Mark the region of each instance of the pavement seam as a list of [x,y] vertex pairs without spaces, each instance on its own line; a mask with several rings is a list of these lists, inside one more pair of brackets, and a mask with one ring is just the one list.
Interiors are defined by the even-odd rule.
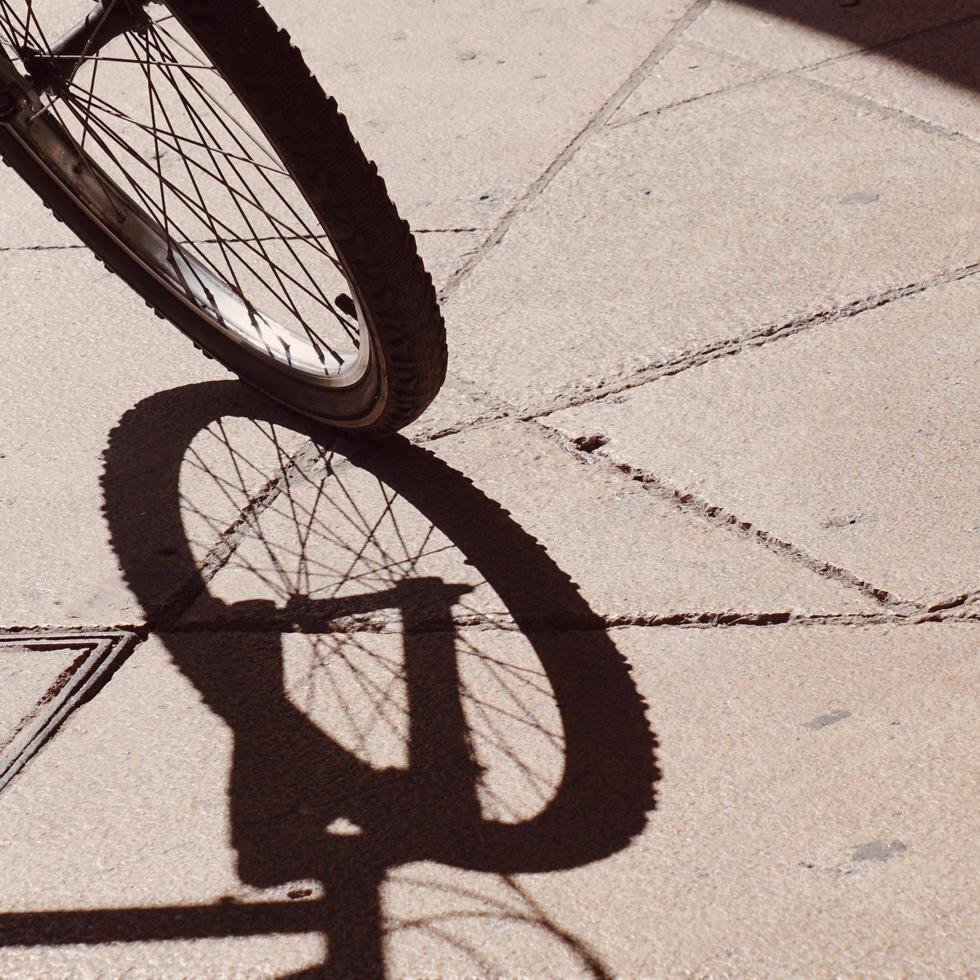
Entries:
[[114,629],[91,629],[84,633],[67,633],[63,630],[11,631],[0,629],[0,641],[38,650],[69,650],[78,651],[71,665],[58,676],[0,746],[0,793],[29,767],[78,709],[97,696],[105,688],[141,642],[141,637],[133,633]]
[[472,233],[489,233],[492,229],[485,227],[465,227],[443,228],[418,228],[414,227],[411,229],[413,234],[449,234]]
[[146,630],[156,632],[172,631],[210,583],[229,562],[242,542],[249,537],[249,529],[277,500],[294,476],[302,476],[306,458],[318,454],[319,447],[310,440],[295,452],[281,468],[279,472],[252,494],[233,522],[223,531],[209,549],[198,570],[185,581],[154,616],[148,618]]
[[[940,25],[936,25],[857,50],[831,56],[808,64],[787,69],[775,69],[762,63],[701,40],[686,39],[687,43],[743,67],[761,72],[759,76],[651,110],[608,124],[607,129],[616,129],[655,118],[661,114],[709,98],[713,98],[748,87],[765,83],[774,79],[793,77],[819,84],[838,94],[845,95],[851,94],[833,84],[805,78],[805,75],[831,65],[842,63],[875,53],[920,37],[958,28],[980,19],[980,15],[971,15]],[[925,129],[934,135],[939,135],[976,148],[980,142],[957,131],[879,102],[867,96],[853,95],[854,100],[872,106]]]
[[718,341],[633,371],[629,376],[599,382],[593,387],[543,406],[514,415],[523,421],[537,420],[558,412],[599,401],[607,397],[650,384],[663,378],[673,376],[721,358],[760,348],[774,342],[792,337],[819,326],[850,318],[924,292],[932,288],[969,278],[980,273],[980,261],[918,282],[880,292],[832,309],[809,314],[780,324],[771,324],[746,334]]
[[626,462],[617,460],[602,451],[600,446],[590,451],[581,449],[573,441],[535,419],[534,424],[548,441],[556,445],[584,465],[600,465],[625,475],[679,510],[712,525],[730,530],[742,537],[757,543],[769,551],[807,569],[821,578],[853,588],[885,609],[912,615],[930,611],[919,604],[904,599],[862,578],[845,568],[810,554],[803,548],[781,538],[769,531],[739,517],[725,508],[711,503],[689,490],[674,486],[656,475]]
[[695,0],[651,52],[606,101],[571,141],[505,214],[496,225],[487,239],[452,275],[440,291],[439,298],[442,305],[447,302],[482,261],[506,236],[513,225],[575,157],[583,145],[597,132],[604,128],[607,121],[645,80],[673,48],[679,39],[710,5],[711,0]]
[[81,243],[74,243],[72,244],[62,244],[48,245],[44,244],[15,246],[0,246],[0,253],[23,252],[51,251],[70,250],[87,250],[89,247]]
[[711,98],[720,96],[769,81],[790,74],[789,72],[771,72],[705,93],[677,101],[654,109],[648,110],[615,122],[606,123],[606,129],[614,130],[656,118],[665,113]]
[[466,432],[473,431],[488,427],[512,417],[512,411],[508,409],[492,410],[473,418],[421,431],[414,436],[411,440],[414,444],[423,445]]
[[809,73],[816,69],[802,69],[792,74],[806,84],[833,94],[854,105],[871,110],[921,132],[947,139],[975,150],[980,149],[980,141],[959,131],[926,119],[908,111],[879,101],[873,97],[850,90],[842,85],[814,77]]
[[[0,246],[0,253],[72,250],[85,250],[89,247],[82,242],[65,244],[40,244]],[[459,227],[457,228],[413,228],[412,233],[417,235],[422,234],[440,234],[489,233],[491,229],[483,227]],[[194,240],[191,244],[214,244],[218,240],[212,239]]]
[[783,323],[771,324],[745,334],[717,341],[632,371],[628,376],[601,380],[577,393],[522,411],[481,390],[475,383],[458,375],[453,380],[475,392],[469,397],[490,407],[491,412],[483,417],[441,429],[425,439],[436,440],[509,417],[524,421],[536,421],[562,411],[595,403],[607,398],[707,364],[724,357],[732,356],[801,334],[816,327],[853,317],[927,291],[932,288],[969,278],[980,273],[980,261],[918,282],[877,293],[831,309],[808,314]]
[[[445,633],[466,630],[485,632],[588,632],[628,628],[728,628],[740,626],[763,627],[850,626],[912,626],[930,623],[980,623],[980,612],[948,610],[932,612],[825,613],[805,614],[784,610],[767,612],[727,610],[712,612],[644,613],[581,617],[540,615],[517,623],[509,617],[490,619],[475,615],[419,622],[408,628],[397,622],[369,619],[340,619],[323,622],[289,618],[284,611],[280,618],[219,620],[185,623],[148,631],[146,626],[125,625],[119,626],[90,625],[77,628],[78,634],[103,631],[143,631],[137,642],[144,643],[151,633],[189,634],[206,633],[265,633],[315,635],[328,632],[332,635]],[[14,638],[26,632],[48,632],[64,637],[69,631],[61,627],[0,627],[0,637]]]

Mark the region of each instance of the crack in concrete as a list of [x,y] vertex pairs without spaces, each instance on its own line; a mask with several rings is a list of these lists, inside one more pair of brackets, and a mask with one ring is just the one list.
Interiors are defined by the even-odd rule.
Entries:
[[504,215],[494,228],[486,241],[452,275],[439,293],[441,304],[448,302],[483,259],[504,239],[512,226],[528,209],[578,153],[582,146],[598,131],[604,128],[605,124],[673,48],[681,36],[704,12],[712,0],[695,0],[644,60],[603,105],[522,196]]
[[457,423],[435,427],[429,430],[424,430],[412,439],[412,443],[422,445],[437,441],[455,435],[484,428],[511,417],[508,411],[490,412],[468,420]]
[[642,121],[654,119],[665,113],[711,98],[727,94],[745,88],[760,84],[774,78],[778,78],[791,73],[785,72],[775,72],[750,79],[694,96],[650,110],[645,111],[618,121],[608,123],[606,128],[613,130],[636,124]]
[[72,624],[67,626],[49,623],[34,624],[12,624],[0,625],[0,641],[7,637],[14,638],[26,634],[50,636],[54,639],[61,638],[74,638],[83,639],[94,633],[134,633],[140,642],[144,641],[151,631],[146,623],[138,624],[125,623],[101,624]]
[[[76,250],[86,250],[88,246],[81,242],[66,244],[41,244],[0,246],[0,253],[17,252],[30,252]],[[491,229],[482,227],[456,227],[452,228],[412,228],[413,234],[447,234],[480,233],[488,234]],[[304,240],[311,236],[286,236],[285,238],[273,236],[265,236],[254,239],[222,239],[221,241],[227,244],[250,242],[268,242]],[[196,240],[188,243],[196,245],[207,244],[218,244],[220,240],[212,238]],[[327,239],[326,235],[312,237]]]
[[412,228],[413,234],[448,234],[471,233],[489,233],[492,229],[483,227],[460,227],[456,228]]
[[[945,612],[959,609],[963,609],[969,613],[969,607],[976,603],[980,605],[980,589],[946,598],[930,605],[927,611],[931,613],[936,612]],[[977,615],[980,615],[980,608],[978,608]]]
[[806,568],[820,577],[854,588],[886,609],[912,614],[928,612],[922,606],[904,599],[859,577],[847,569],[811,555],[800,547],[736,515],[722,507],[706,501],[691,491],[676,487],[651,473],[624,461],[616,460],[599,448],[587,453],[556,431],[536,420],[532,423],[551,441],[581,462],[590,465],[603,464],[639,483],[646,489],[672,504],[678,509],[716,526],[726,528],[760,544],[768,550]]
[[76,244],[44,245],[46,244],[15,246],[0,246],[0,253],[19,252],[54,251],[65,250],[79,250],[86,249],[89,247],[81,243]]

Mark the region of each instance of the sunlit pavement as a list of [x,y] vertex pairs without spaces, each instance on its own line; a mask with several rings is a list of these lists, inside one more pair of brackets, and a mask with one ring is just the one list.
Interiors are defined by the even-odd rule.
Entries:
[[342,3],[269,0],[385,177],[445,300],[451,376],[430,412],[401,437],[374,446],[308,427],[229,378],[96,263],[6,169],[0,176],[0,255],[6,335],[0,469],[5,584],[0,597],[0,762],[21,761],[0,790],[0,973],[3,977],[492,976],[971,976],[978,972],[977,650],[980,645],[980,330],[980,68],[980,3],[572,0]]

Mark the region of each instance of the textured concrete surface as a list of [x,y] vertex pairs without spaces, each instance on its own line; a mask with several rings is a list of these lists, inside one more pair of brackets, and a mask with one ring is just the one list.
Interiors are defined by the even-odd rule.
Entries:
[[[143,615],[124,588],[102,515],[104,502],[99,482],[109,435],[128,408],[155,391],[186,382],[228,377],[225,371],[200,356],[189,343],[150,315],[141,300],[79,250],[2,253],[10,347],[4,364],[7,393],[1,418],[0,485],[7,561],[0,619],[5,625],[109,625],[137,622]],[[237,499],[208,479],[209,499],[200,501],[201,515],[191,515],[189,532],[196,541],[202,524],[208,526],[201,546],[206,552],[215,530],[232,522],[257,486],[244,472]],[[228,484],[232,467],[221,432],[201,434],[198,449]],[[242,423],[233,435],[242,451],[279,455],[271,440],[253,424]],[[168,425],[179,429],[180,419],[158,417],[153,437],[142,446],[144,475],[153,472],[155,454],[166,439]],[[175,585],[161,566],[159,583],[161,603]],[[193,487],[198,459],[188,458],[184,477]],[[153,514],[143,514],[148,545],[152,538]],[[148,550],[147,561],[167,559]],[[249,404],[250,396],[242,391],[241,405]]]
[[750,60],[764,64],[772,70],[788,70],[879,46],[980,14],[980,5],[974,0],[923,0],[913,4],[897,3],[845,6],[825,4],[817,0],[721,0],[713,4],[690,30],[688,37]]
[[459,371],[523,411],[539,411],[549,403],[654,367],[696,349],[830,310],[977,262],[977,150],[913,127],[873,107],[857,106],[824,89],[792,76],[740,88],[597,134],[530,207],[527,215],[475,271],[456,296]]
[[[977,90],[980,86],[980,66],[972,55],[980,42],[980,20],[973,18],[962,23],[895,43],[880,51],[858,54],[814,70],[809,77],[829,83],[849,93],[853,93],[980,142],[980,125],[977,118]],[[923,74],[919,64],[945,69],[942,75]]]
[[492,4],[469,0],[433,8],[428,0],[388,0],[360,8],[333,2],[326,8],[317,0],[273,0],[266,6],[300,43],[309,64],[344,108],[368,153],[385,162],[385,176],[405,217],[417,228],[491,227],[521,196],[664,37],[689,8],[685,0],[617,0],[613,3],[569,3],[564,0],[500,0]]
[[[171,635],[144,645],[96,701],[77,714],[36,765],[0,799],[4,868],[0,933],[16,924],[21,940],[85,938],[81,944],[0,949],[4,975],[266,976],[287,974],[367,942],[363,887],[377,873],[390,975],[783,975],[794,972],[830,975],[969,974],[976,966],[975,882],[977,765],[968,737],[976,725],[977,624],[923,626],[617,630],[601,643],[587,633],[554,634],[550,639],[466,629],[456,637],[459,702],[478,770],[460,770],[445,729],[456,716],[439,693],[443,640],[432,633],[404,648],[401,636]],[[613,707],[620,720],[634,717],[657,737],[656,770],[627,769],[609,758],[606,821],[591,828],[587,785],[562,783],[563,767],[598,766],[611,728],[580,741]],[[436,811],[458,830],[472,818],[453,806],[461,784],[475,778],[480,822],[511,827],[511,847],[484,853],[480,867],[464,848],[447,868]],[[564,785],[564,829],[583,833],[559,846],[533,823]],[[268,938],[250,934],[282,906],[304,932]],[[622,654],[632,666],[632,684],[605,690],[610,660]],[[170,931],[175,941],[106,946],[99,938],[138,939],[142,929]],[[243,938],[213,937],[236,916],[246,925]],[[438,760],[449,783],[415,767]],[[194,911],[216,903],[219,914],[206,921]],[[590,844],[613,852],[588,864]],[[197,926],[205,933],[192,945],[179,937]],[[527,867],[550,852],[551,870]],[[45,813],[43,834],[34,831],[35,813]],[[142,920],[112,910],[145,909]],[[415,779],[393,782],[393,768]],[[383,867],[368,870],[367,852]]]
[[[27,629],[135,628],[135,650],[0,794],[0,974],[5,978],[226,978],[287,976],[954,977],[978,975],[977,654],[980,647],[980,418],[977,1],[668,0],[323,3],[268,0],[379,165],[445,301],[451,378],[430,411],[402,437],[371,445],[310,428],[230,380],[100,269],[5,169],[0,174],[0,276],[7,343],[0,428],[1,640]],[[43,699],[62,661],[20,660],[0,648],[0,739]]]
[[765,76],[764,70],[722,55],[705,46],[681,41],[667,53],[665,57],[611,118],[610,125],[615,126],[731,88]]

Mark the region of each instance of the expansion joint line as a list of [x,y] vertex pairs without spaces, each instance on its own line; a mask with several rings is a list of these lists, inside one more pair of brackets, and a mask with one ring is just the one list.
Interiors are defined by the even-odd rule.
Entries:
[[740,627],[765,628],[777,627],[792,628],[820,627],[914,626],[931,623],[980,623],[980,613],[887,611],[862,613],[799,614],[789,610],[768,611],[748,611],[647,613],[597,616],[577,616],[560,613],[523,617],[519,624],[506,616],[487,617],[476,615],[455,616],[450,620],[415,621],[410,627],[373,617],[354,617],[325,620],[291,618],[285,612],[262,619],[226,619],[179,624],[167,632],[176,634],[212,634],[216,633],[317,635],[328,633],[333,636],[442,634],[465,632],[540,634],[549,633],[604,632],[623,629],[717,629]]
[[850,303],[778,324],[771,324],[744,335],[728,338],[636,370],[630,376],[601,381],[594,386],[548,405],[541,406],[519,416],[522,421],[534,421],[564,410],[587,404],[682,373],[721,358],[735,355],[786,339],[820,326],[853,317],[927,291],[932,288],[969,278],[980,273],[980,262],[978,262],[910,284],[873,294]]
[[570,142],[517,202],[505,213],[482,246],[473,252],[453,274],[440,292],[440,303],[445,304],[456,293],[460,286],[491,251],[502,242],[515,222],[541,195],[595,133],[601,129],[626,100],[647,78],[673,48],[683,33],[700,18],[712,0],[696,0],[672,27],[661,41]]
[[[565,397],[521,412],[478,390],[467,396],[489,407],[489,412],[466,423],[443,428],[425,436],[424,441],[432,441],[509,417],[525,421],[536,421],[558,412],[588,404],[677,375],[724,357],[732,356],[792,337],[818,327],[853,317],[927,291],[938,286],[954,283],[980,274],[980,261],[913,283],[883,291],[828,310],[823,310],[782,323],[770,324],[749,333],[716,341],[701,347],[632,371],[629,376],[604,379]],[[476,384],[464,378],[457,380],[476,390]]]
[[60,637],[85,636],[98,632],[131,633],[137,642],[144,642],[153,631],[179,635],[224,633],[320,635],[326,633],[337,636],[451,633],[467,632],[539,634],[548,633],[602,632],[626,629],[723,629],[739,627],[768,628],[915,626],[926,624],[980,624],[980,609],[945,609],[908,612],[893,610],[874,612],[800,614],[789,610],[749,611],[640,613],[581,617],[556,613],[523,618],[519,624],[507,616],[486,617],[473,614],[429,621],[420,620],[409,627],[383,619],[354,617],[329,620],[294,619],[285,612],[264,619],[236,618],[174,624],[163,630],[140,624],[98,624],[55,629],[49,626],[20,626],[0,628],[0,639],[16,639],[21,635],[42,633]]
[[708,523],[731,530],[761,545],[768,550],[806,568],[820,577],[855,589],[880,605],[883,609],[908,615],[923,614],[927,610],[863,579],[846,569],[808,554],[805,550],[746,520],[742,519],[724,508],[704,500],[690,491],[675,487],[655,475],[626,463],[612,459],[597,447],[589,451],[581,449],[552,429],[539,421],[531,421],[549,441],[556,444],[580,462],[592,465],[602,464],[640,484],[647,490],[666,500],[678,509]]

